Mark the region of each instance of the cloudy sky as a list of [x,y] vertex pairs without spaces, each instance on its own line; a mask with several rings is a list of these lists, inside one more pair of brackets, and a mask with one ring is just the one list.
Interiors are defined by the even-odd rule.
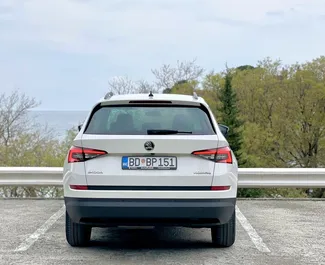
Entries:
[[325,54],[325,0],[131,0],[0,0],[0,93],[9,92],[17,88],[42,102],[39,109],[62,110],[86,110],[107,91],[107,81],[114,76],[128,76],[133,79],[153,79],[150,69],[159,67],[164,63],[173,64],[178,60],[191,60],[197,57],[197,63],[207,69],[223,70],[226,61],[230,67],[245,64],[254,64],[265,57],[280,58],[286,63],[302,62]]

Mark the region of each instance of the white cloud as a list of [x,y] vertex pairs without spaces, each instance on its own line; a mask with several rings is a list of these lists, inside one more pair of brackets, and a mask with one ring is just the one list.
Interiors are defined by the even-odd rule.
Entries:
[[[248,0],[244,1],[232,0],[215,1],[211,0],[166,0],[114,1],[96,0],[90,1],[66,0],[46,1],[42,0],[14,1],[8,0],[0,4],[11,11],[12,24],[6,35],[2,34],[0,39],[5,40],[34,42],[51,48],[70,52],[101,53],[108,54],[107,47],[112,43],[117,43],[114,49],[118,52],[122,52],[126,45],[132,51],[141,48],[164,43],[171,44],[191,41],[198,45],[198,39],[209,39],[209,35],[222,35],[228,38],[242,30],[246,25],[247,31],[251,27],[257,27],[270,24],[274,22],[298,21],[308,14],[320,14],[320,7],[324,7],[325,3],[321,0],[313,0],[313,7],[308,0],[278,0],[266,1]],[[283,15],[279,18],[271,17],[268,13],[281,11]],[[130,42],[134,43],[133,47]]]
[[[83,89],[86,102],[97,91],[104,88],[111,76],[127,75],[135,79],[151,79],[150,68],[159,67],[162,63],[173,63],[177,60],[190,60],[198,57],[198,63],[207,69],[214,68],[218,70],[224,67],[226,60],[230,65],[252,64],[266,56],[281,58],[287,63],[311,59],[323,53],[325,41],[324,31],[325,23],[325,0],[158,0],[57,0],[53,1],[39,0],[0,0],[0,68],[2,75],[0,82],[0,89],[19,87],[26,89],[28,93],[38,95],[47,105],[55,96],[61,94],[53,89],[66,93],[67,89],[71,95]],[[94,87],[88,92],[90,86]]]

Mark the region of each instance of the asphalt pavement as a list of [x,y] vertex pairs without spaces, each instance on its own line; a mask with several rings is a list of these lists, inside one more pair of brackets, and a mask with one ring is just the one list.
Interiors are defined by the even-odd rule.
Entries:
[[325,200],[316,201],[284,200],[239,200],[237,204],[237,238],[235,244],[229,248],[218,249],[211,246],[210,229],[173,228],[153,229],[103,228],[93,228],[91,245],[86,248],[72,248],[66,243],[64,229],[64,204],[62,200],[11,200],[0,199],[0,264],[48,265],[99,264],[122,265],[126,264],[157,265],[185,264],[189,265],[232,264],[264,264],[286,264],[290,265],[307,264],[325,264]]

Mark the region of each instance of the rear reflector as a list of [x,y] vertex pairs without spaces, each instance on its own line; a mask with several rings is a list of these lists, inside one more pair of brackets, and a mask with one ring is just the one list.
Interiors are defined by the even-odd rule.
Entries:
[[[146,187],[128,186],[95,186],[79,185],[70,185],[70,188],[76,190],[207,190],[210,188],[206,187],[163,187],[165,186],[159,187],[160,186],[150,188]],[[229,190],[231,186],[212,186],[211,185],[210,190],[214,191],[218,191]]]
[[211,190],[216,191],[229,190],[230,188],[230,186],[211,186]]
[[106,151],[91,149],[87,148],[77,147],[74,146],[70,148],[68,158],[68,163],[83,162],[87,160],[95,158],[99,156],[107,154],[107,152]]
[[231,149],[228,147],[224,147],[220,148],[212,149],[205,150],[195,151],[191,154],[199,156],[206,159],[213,161],[217,163],[227,163],[232,164],[232,158]]
[[76,190],[88,190],[88,186],[86,185],[70,185],[70,188]]

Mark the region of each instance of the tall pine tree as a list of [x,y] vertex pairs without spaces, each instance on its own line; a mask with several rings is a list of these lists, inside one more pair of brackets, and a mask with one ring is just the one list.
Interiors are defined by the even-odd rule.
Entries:
[[224,87],[220,89],[219,94],[219,99],[221,103],[221,107],[219,108],[219,112],[221,116],[221,123],[222,123],[229,127],[229,131],[227,139],[231,148],[233,151],[238,161],[239,166],[241,166],[245,163],[242,158],[241,155],[242,134],[240,128],[242,124],[238,116],[239,112],[237,106],[237,101],[236,94],[232,86],[232,75],[228,68],[225,78],[225,83]]

